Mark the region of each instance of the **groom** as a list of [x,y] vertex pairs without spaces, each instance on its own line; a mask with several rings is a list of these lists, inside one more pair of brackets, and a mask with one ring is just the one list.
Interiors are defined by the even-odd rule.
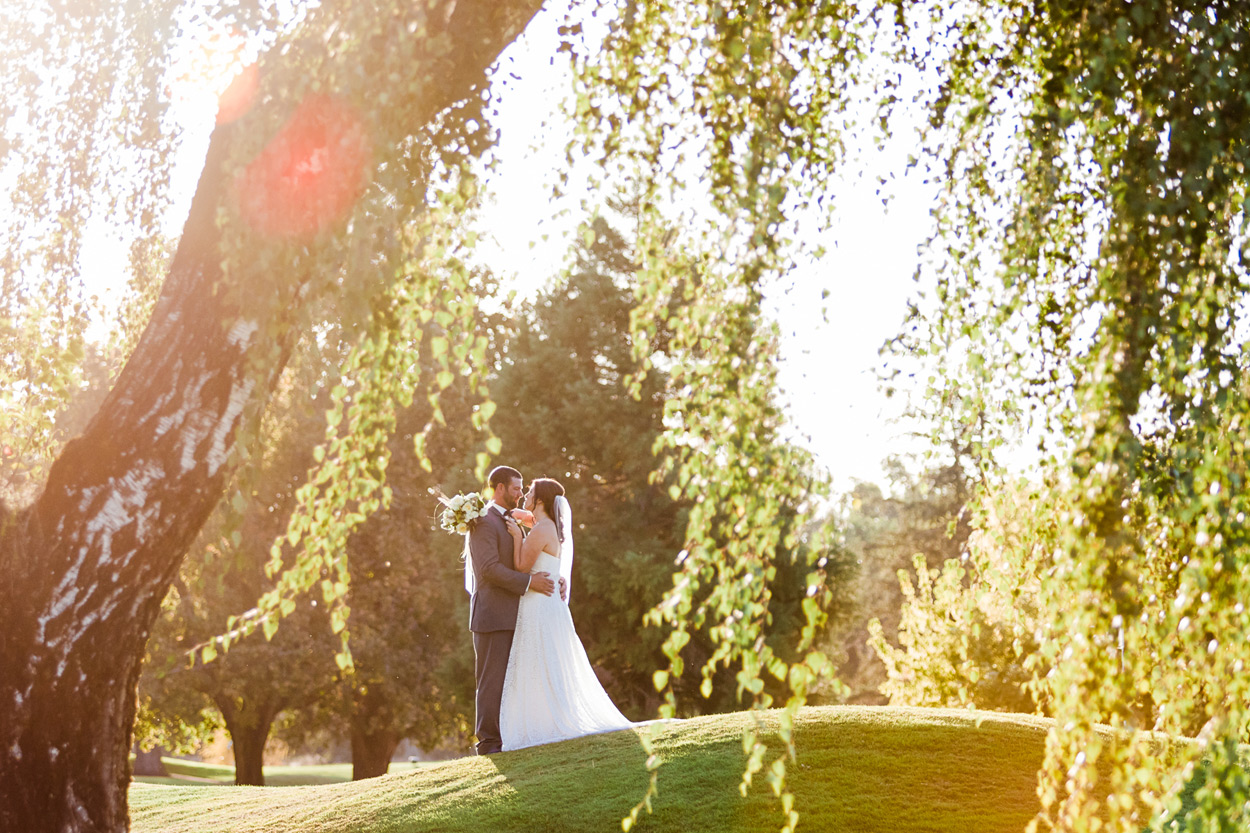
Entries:
[[487,514],[476,523],[470,534],[469,547],[474,579],[474,590],[470,602],[470,625],[475,653],[476,707],[475,733],[477,737],[476,752],[480,755],[502,751],[499,721],[503,685],[515,629],[520,597],[530,589],[551,596],[556,586],[548,573],[529,574],[516,571],[513,556],[514,543],[505,519],[518,504],[523,492],[523,481],[520,472],[507,466],[498,466],[490,472],[489,481],[492,497]]

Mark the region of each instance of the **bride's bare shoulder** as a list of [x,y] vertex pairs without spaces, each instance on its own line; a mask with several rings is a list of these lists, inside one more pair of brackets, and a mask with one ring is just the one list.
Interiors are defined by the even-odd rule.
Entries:
[[544,545],[550,542],[555,542],[557,545],[556,550],[558,553],[558,536],[556,527],[553,521],[549,518],[542,518],[534,527],[531,533],[530,537],[535,538],[535,543],[541,543]]

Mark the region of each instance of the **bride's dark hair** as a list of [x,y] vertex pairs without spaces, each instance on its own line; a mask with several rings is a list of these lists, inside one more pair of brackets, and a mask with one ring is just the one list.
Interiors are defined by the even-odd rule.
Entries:
[[565,489],[558,481],[548,478],[538,478],[533,481],[532,486],[536,503],[541,503],[546,513],[555,522],[558,538],[562,543],[564,538],[563,525],[560,518],[556,516],[555,498],[565,494]]

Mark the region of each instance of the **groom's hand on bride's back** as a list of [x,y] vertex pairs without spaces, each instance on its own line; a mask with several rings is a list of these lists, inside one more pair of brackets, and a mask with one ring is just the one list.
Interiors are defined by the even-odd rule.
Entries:
[[553,595],[556,586],[547,572],[533,574],[530,583],[529,589],[543,594],[549,596]]

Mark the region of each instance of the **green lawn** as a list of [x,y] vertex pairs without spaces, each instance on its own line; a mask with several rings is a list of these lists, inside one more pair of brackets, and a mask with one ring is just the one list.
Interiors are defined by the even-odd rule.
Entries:
[[[211,764],[168,757],[162,759],[171,777],[135,777],[136,782],[169,786],[189,786],[234,785],[235,771],[232,766]],[[352,764],[336,764],[297,766],[268,766],[264,767],[266,786],[296,786],[319,785],[350,782],[352,773]],[[404,772],[433,764],[391,763],[390,773]]]
[[[642,795],[646,782],[643,754],[633,732],[623,732],[480,758],[468,757],[365,781],[276,789],[134,784],[129,796],[135,833],[297,833],[391,833],[425,831],[538,830],[547,833],[620,830],[619,820]],[[928,709],[828,707],[804,709],[797,726],[798,767],[791,774],[802,830],[865,833],[1019,833],[1037,811],[1036,774],[1042,759],[1048,721],[1025,716]],[[781,825],[780,806],[761,776],[744,800],[737,789],[743,762],[741,731],[753,718],[742,713],[683,720],[665,727],[657,745],[664,760],[654,815],[642,818],[637,831],[776,831]],[[267,769],[267,781],[290,784],[291,770],[318,771],[326,778],[349,774],[341,767]],[[196,765],[201,777],[213,777],[211,769]]]

